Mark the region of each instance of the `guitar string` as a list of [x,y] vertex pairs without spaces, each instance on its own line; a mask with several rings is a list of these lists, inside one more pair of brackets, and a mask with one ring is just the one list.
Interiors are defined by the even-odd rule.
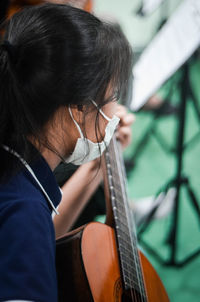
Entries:
[[[126,184],[125,179],[126,181],[125,171],[122,156],[122,152],[120,152],[119,147],[120,149],[120,144],[115,140],[113,140],[113,146],[117,152],[115,152],[118,166],[119,176],[121,176],[121,184],[122,194],[124,195],[124,199],[125,209],[126,211],[129,229],[131,232],[130,236],[133,249],[133,254],[136,261],[136,269],[138,277],[140,290],[143,301],[143,297],[146,301],[145,293],[144,282],[141,270],[141,264],[140,264],[138,252],[137,247],[137,242],[136,233],[134,234],[132,228],[135,232],[135,226],[133,227],[133,217],[130,217],[130,209],[127,196],[126,188]],[[131,235],[134,235],[135,242],[135,250],[134,252],[134,247],[133,236]],[[122,185],[123,182],[123,187]]]
[[[124,199],[125,208],[127,216],[127,221],[129,228],[129,234],[131,230],[131,232],[130,237],[132,245],[132,251],[136,266],[136,271],[139,288],[139,293],[140,291],[141,296],[139,296],[139,300],[141,300],[141,298],[143,302],[143,288],[141,285],[141,278],[139,269],[140,267],[138,263],[137,262],[137,247],[135,250],[134,247],[133,236],[132,227],[133,227],[130,220],[130,215],[129,217],[130,210],[128,207],[128,201],[126,192],[125,187],[126,189],[125,176],[125,171],[123,171],[123,161],[121,156],[120,158],[121,152],[120,153],[119,150],[120,146],[118,142],[115,139],[114,143],[114,147],[117,148],[118,148],[118,152],[116,153],[118,166],[119,166],[118,171],[119,169],[119,174],[121,177],[120,182],[123,189],[123,192],[122,192],[124,196],[123,201]],[[136,239],[136,237],[134,236],[135,237],[134,239]],[[123,187],[122,185],[123,182]],[[120,162],[120,166],[119,164]],[[137,295],[138,297],[138,294]]]
[[[130,270],[126,271],[128,272],[128,278],[129,276],[128,281],[130,288],[130,290],[132,298],[133,298],[133,293],[136,301],[138,300],[137,297],[137,293],[136,288],[132,282],[132,278],[131,275]],[[116,160],[114,164],[112,165],[114,170],[114,166],[116,170],[118,167],[116,167],[117,157]],[[132,291],[132,285],[134,289]],[[124,209],[123,210],[125,211],[125,208],[123,207]],[[130,265],[131,267],[132,269],[132,265]],[[116,189],[116,184],[115,187]],[[123,265],[123,260],[122,263]],[[138,282],[137,285],[138,287]],[[120,185],[119,187],[121,187]],[[116,178],[115,179],[116,181]],[[123,196],[122,197],[123,199]]]
[[[130,230],[132,230],[131,234],[132,234],[131,238],[135,240],[136,261],[137,265],[136,264],[136,269],[138,269],[140,286],[141,286],[142,290],[142,300],[147,300],[146,290],[145,290],[143,274],[141,267],[141,263],[139,257],[139,255],[137,247],[137,241],[136,228],[132,214],[128,201],[127,192],[125,189],[126,200],[125,198],[126,204],[128,217],[129,219],[129,223],[131,226]],[[123,176],[122,179],[124,182],[124,188],[126,188],[126,180],[125,169],[122,157],[122,152],[120,152],[118,153],[122,164],[121,167],[122,171],[121,171]],[[119,145],[119,144],[117,141],[116,143]]]
[[[121,168],[121,162],[119,156],[119,151],[118,146],[116,141],[114,141],[113,144],[113,148],[115,149],[116,157],[116,163],[118,171],[119,177],[119,186],[121,189],[122,200],[124,200],[124,204],[123,202],[125,214],[127,222],[126,220],[126,222],[128,229],[129,237],[129,241],[131,241],[130,231],[130,227],[129,226],[127,212],[126,207],[126,203],[124,188],[122,185],[123,183],[123,179]],[[137,267],[135,270],[137,278],[137,288],[135,288],[134,293],[136,299],[138,302],[138,298],[140,298],[139,293],[141,293],[141,290],[140,285],[138,282],[138,278]],[[133,264],[134,263],[136,263],[135,258],[135,254],[132,247],[134,246],[131,243],[131,251],[132,251],[130,255],[129,264],[132,257],[134,258]],[[132,284],[132,279],[131,281],[131,286]],[[131,274],[129,274],[130,276],[131,278]]]
[[[138,300],[134,290],[133,291],[132,286],[130,286],[130,290],[131,296],[132,301],[136,301],[137,302]],[[114,151],[114,136],[110,144],[109,148],[111,151],[112,145],[113,147],[113,156],[115,155],[116,158],[116,151],[114,154],[115,149]],[[129,271],[128,269],[129,280],[131,280]],[[121,262],[122,268],[123,271],[124,269],[122,263]],[[111,161],[110,163],[110,168],[111,168]],[[126,280],[124,280],[124,281],[126,285]],[[111,169],[110,169],[110,173],[111,173]],[[109,158],[109,155],[108,156]],[[116,160],[117,162],[117,159]],[[116,220],[116,217],[115,218]]]
[[[120,218],[119,220],[121,225],[119,226],[121,226],[121,230],[120,230],[123,234],[124,236],[123,241],[128,244],[127,241],[127,237],[126,232],[127,234],[127,229],[123,222],[121,222]],[[124,217],[123,212],[120,212],[120,210],[123,211],[122,207],[119,202],[118,207],[119,209],[120,215],[123,219]],[[121,196],[118,196],[118,199],[121,200],[122,198],[121,194],[118,194]],[[132,233],[133,237],[135,237],[134,234],[133,235]],[[118,189],[117,194],[118,192],[120,193]],[[118,210],[118,209],[116,210],[117,212]],[[116,182],[117,184],[117,181]],[[136,241],[136,238],[135,239]]]
[[[112,182],[112,175],[110,167],[111,167],[110,162],[110,158],[108,154],[108,150],[107,149],[106,156],[107,170],[108,174],[108,178],[110,190],[112,204],[113,212],[115,220],[116,220],[117,216],[116,218],[115,210],[116,206],[115,203],[115,199],[113,195],[114,192],[113,189],[114,188]],[[121,263],[121,268],[123,272],[124,276],[125,276],[124,268]],[[134,301],[133,296],[131,292],[132,299],[131,297],[132,301]],[[137,302],[137,298],[135,297],[136,298],[135,301]],[[121,257],[120,256],[120,260],[121,262]],[[125,279],[124,282],[126,283]],[[119,240],[119,238],[117,239]],[[119,243],[119,241],[117,242]]]
[[[121,169],[120,168],[122,167],[121,163],[122,165],[121,159],[119,157],[119,149],[116,140],[113,139],[113,149],[115,150],[116,162],[118,172],[119,176],[119,184],[121,189],[122,197],[124,201],[124,208],[126,215],[127,219],[127,223],[129,227],[129,234],[130,240],[132,240],[130,234],[130,227],[127,214],[126,206],[125,201],[126,201],[125,197],[125,193],[123,189],[122,191],[123,186],[122,185],[123,181],[123,177]],[[138,301],[138,293],[136,289],[135,289],[132,294],[132,287],[131,288],[131,295],[132,295],[132,297],[134,292],[135,300]],[[135,264],[136,263],[135,258],[135,254],[133,250],[132,249],[132,253],[134,260]],[[136,267],[137,281],[138,279],[138,274],[137,269]],[[140,285],[139,283],[139,290],[141,293]],[[132,243],[131,245],[133,246]],[[120,167],[119,165],[120,163]]]
[[[142,280],[140,274],[138,274],[138,279],[140,283],[139,282],[140,289],[141,295],[142,293],[142,297],[143,299],[143,294],[145,294],[145,292],[142,292],[141,288],[142,290],[141,284]],[[139,267],[138,264],[137,266],[138,266],[137,269],[138,271]],[[114,162],[112,166],[115,166]],[[116,188],[116,184],[114,187]],[[118,184],[119,186],[120,181]],[[133,268],[132,265],[131,268]],[[119,189],[118,192],[120,191]],[[137,260],[137,258],[135,259]],[[137,261],[135,262],[137,263]],[[115,179],[116,181],[116,178]],[[133,250],[132,251],[133,253]],[[136,254],[137,256],[137,253]],[[131,276],[131,273],[130,274]]]
[[[123,192],[125,196],[125,198],[124,198],[127,216],[129,227],[130,232],[131,230],[131,239],[133,248],[133,252],[135,257],[136,263],[136,269],[138,277],[139,284],[142,301],[148,300],[147,299],[144,286],[144,281],[142,277],[141,268],[141,264],[139,260],[137,246],[137,242],[136,229],[134,223],[133,217],[130,215],[131,213],[128,201],[127,193],[126,188],[126,179],[125,170],[122,157],[122,152],[117,152],[118,162],[117,160],[118,164],[120,161],[121,165],[120,164],[121,171],[120,169],[121,175],[121,180],[123,183]],[[120,148],[120,144],[115,140],[114,144],[115,144],[118,149]],[[135,244],[134,246],[133,238],[134,238]]]

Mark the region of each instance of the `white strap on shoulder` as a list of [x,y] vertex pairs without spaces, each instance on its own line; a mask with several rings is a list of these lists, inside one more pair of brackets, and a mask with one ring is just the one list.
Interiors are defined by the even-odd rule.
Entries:
[[17,152],[5,145],[2,145],[3,149],[17,157],[22,163],[26,168],[35,180],[38,185],[42,191],[49,202],[54,212],[58,215],[59,213],[55,207],[53,203],[45,190],[39,181],[31,167],[29,165]]

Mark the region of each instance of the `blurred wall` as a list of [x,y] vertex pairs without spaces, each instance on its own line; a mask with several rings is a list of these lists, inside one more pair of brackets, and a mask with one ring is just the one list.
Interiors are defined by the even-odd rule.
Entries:
[[160,23],[164,18],[168,18],[171,14],[176,8],[183,0],[166,0],[150,15],[144,17],[137,15],[137,11],[141,6],[142,0],[94,0],[94,12],[101,17],[110,18],[118,22],[121,26],[129,41],[134,48],[135,49],[143,49],[150,41],[154,36]]

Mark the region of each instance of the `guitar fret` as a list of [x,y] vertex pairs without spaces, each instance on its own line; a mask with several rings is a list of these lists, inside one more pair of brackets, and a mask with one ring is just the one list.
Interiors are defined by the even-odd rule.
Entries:
[[119,196],[115,197],[117,196],[112,196],[111,199],[114,204],[116,207],[120,212],[120,214],[121,212],[124,216],[126,212],[126,209],[122,202],[121,203],[122,198],[121,200]]
[[120,258],[121,260],[122,261],[128,265],[129,265],[131,269],[135,270],[135,272],[139,271],[140,270],[140,266],[135,263],[134,262],[132,258],[129,257],[131,256],[130,253],[127,257],[127,254],[121,252],[120,256],[122,257]]
[[[143,286],[140,285],[143,284],[143,277],[141,273],[140,264],[139,266],[137,262],[133,262],[131,257],[132,255],[129,250],[128,252],[123,250],[124,248],[125,247],[120,245],[121,252],[120,255],[122,269],[124,273],[124,278],[128,276],[129,277],[136,283],[137,283],[138,287],[140,287],[140,291],[143,290]],[[135,276],[137,276],[137,280],[136,278]]]
[[113,207],[113,211],[117,211],[113,213],[116,214],[117,217],[122,218],[124,218],[122,219],[126,222],[123,223],[127,224],[127,217],[125,211],[126,210],[122,208],[124,207],[118,206],[117,202],[115,202],[115,205]]
[[[129,288],[134,288],[134,284],[132,280],[131,280],[126,276],[124,279],[125,283],[124,281],[126,288],[127,290],[129,286]],[[135,288],[135,289],[139,291],[139,287]]]
[[129,273],[129,272],[125,270],[126,271],[125,274],[125,279],[124,277],[125,283],[129,283],[129,285],[132,285],[134,289],[138,290],[139,292],[140,290],[140,289],[138,285],[137,280],[134,279],[133,275]]
[[138,284],[142,281],[142,277],[143,277],[140,273],[140,269],[139,267],[137,268],[133,266],[124,259],[123,254],[121,258],[120,257],[121,261],[122,269],[126,267],[129,271],[131,273],[132,271],[132,274],[136,277],[137,277],[136,281]]
[[134,236],[133,238],[136,242],[136,233],[134,233],[134,226],[132,230],[130,230],[130,226],[129,226],[127,217],[126,213],[124,213],[117,208],[117,206],[114,206],[113,209],[114,214],[114,218],[117,217],[117,221],[119,221],[121,223],[125,230],[129,230],[127,231],[129,235]]
[[133,250],[137,250],[137,247],[133,245],[132,244],[129,231],[128,227],[122,222],[118,219],[115,220],[116,224],[116,231],[118,232],[119,236],[125,239],[126,239],[127,242],[130,243]]
[[[129,213],[126,213],[126,208],[122,201],[123,200],[123,196],[122,198],[121,194],[118,194],[118,196],[114,196],[112,193],[111,198],[111,200],[114,207],[115,205],[115,208],[120,212],[120,216],[121,215],[125,218],[127,219],[127,214]],[[128,212],[131,211],[131,209],[130,211],[128,207]]]
[[[122,228],[123,232],[127,233],[129,237],[132,237],[135,243],[136,242],[137,242],[135,229],[133,225],[131,230],[127,218],[126,213],[124,213],[117,208],[117,206],[114,206],[113,209],[114,217],[116,225],[116,227]],[[131,241],[131,238],[130,239]]]
[[[142,298],[142,301],[147,302],[146,294],[144,290],[141,291],[141,288],[137,286],[135,286],[133,282],[128,278],[126,277],[124,281],[125,282],[125,286],[126,290],[130,289],[134,289],[135,290],[139,293],[141,298]],[[140,299],[139,301],[141,301]]]
[[122,184],[121,183],[119,178],[115,179],[117,178],[114,178],[113,183],[115,186],[115,188],[117,188],[119,192],[119,188],[120,189]]
[[114,183],[119,186],[116,186],[121,188],[122,184],[120,180],[118,172],[115,171],[118,170],[117,166],[115,165],[111,165],[110,169],[112,172],[111,174],[113,178]]
[[134,251],[130,238],[130,236],[124,232],[123,231],[121,227],[120,229],[118,225],[116,228],[116,233],[119,243],[121,240],[121,243],[125,244],[130,251],[132,252]]
[[140,293],[145,295],[145,290],[143,286],[141,286],[141,283],[138,283],[138,279],[134,278],[133,277],[132,273],[131,275],[130,272],[127,271],[127,273],[124,273],[124,284],[125,282],[127,286],[128,285],[133,289],[138,290]]
[[118,198],[119,200],[123,200],[122,192],[121,191],[119,187],[115,186],[114,185],[115,185],[114,183],[112,189],[111,187],[110,190],[114,190],[115,194]]
[[136,254],[134,253],[138,254],[137,251],[137,249],[133,247],[131,242],[129,236],[126,236],[128,235],[121,230],[123,229],[118,229],[116,226],[117,239],[118,237],[119,244],[123,244],[123,246],[125,246],[130,252]]
[[117,223],[120,223],[120,227],[124,227],[123,228],[130,236],[130,232],[129,231],[127,217],[126,218],[125,214],[121,213],[121,211],[115,207],[113,208],[113,212],[116,224],[117,226]]
[[125,259],[125,257],[123,257],[123,253],[121,259],[122,268],[126,268],[128,271],[128,268],[130,273],[131,271],[133,275],[136,276],[139,274],[139,270],[138,269],[140,268],[136,268],[134,264],[134,266],[129,263],[131,262],[127,262]]
[[121,252],[127,253],[131,255],[132,257],[133,258],[137,258],[134,256],[138,256],[133,252],[132,246],[131,246],[128,244],[127,243],[123,238],[122,241],[120,237],[119,243],[119,247]]
[[[133,257],[132,254],[132,249],[129,248],[131,247],[127,247],[125,242],[125,245],[123,241],[122,243],[122,240],[120,240],[119,245],[119,249],[121,254],[124,255],[128,256],[129,262],[131,258],[129,257]],[[135,267],[134,261],[133,264]]]
[[114,212],[114,214],[116,214],[114,218],[118,221],[125,227],[128,229],[127,217],[126,216],[124,212],[123,214],[120,210],[119,211],[115,205],[113,208]]
[[128,237],[128,241],[130,242],[130,237],[128,231],[129,231],[127,227],[123,224],[119,222],[117,222],[116,228],[118,232],[119,232],[123,233],[119,235],[123,236]]
[[123,222],[117,217],[115,217],[116,229],[117,231],[121,231],[123,233],[121,234],[120,235],[127,238],[127,242],[131,242],[131,240],[129,230],[124,222]]

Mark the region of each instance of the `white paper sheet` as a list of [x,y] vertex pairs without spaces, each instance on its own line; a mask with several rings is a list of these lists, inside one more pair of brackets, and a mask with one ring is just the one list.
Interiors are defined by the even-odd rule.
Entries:
[[160,4],[166,0],[143,0],[142,8],[141,12],[145,15],[147,15],[153,13],[153,11],[157,9]]
[[136,111],[142,107],[145,103],[160,87],[180,66],[186,62],[193,53],[200,45],[200,0],[185,0],[178,8],[144,51],[133,69],[133,74],[134,78],[133,83],[133,93],[131,105],[131,110]]

